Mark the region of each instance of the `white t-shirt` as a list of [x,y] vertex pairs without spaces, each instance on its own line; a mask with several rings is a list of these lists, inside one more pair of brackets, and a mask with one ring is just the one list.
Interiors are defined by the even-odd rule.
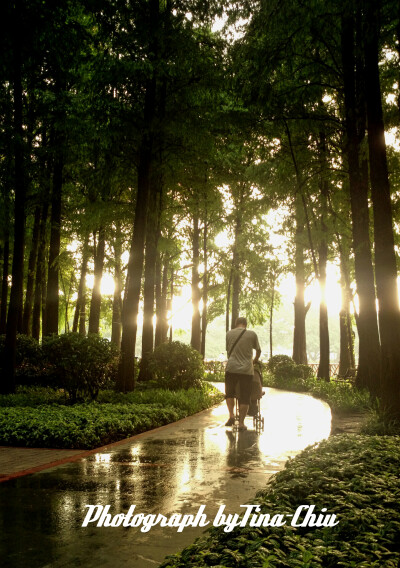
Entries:
[[[226,371],[232,373],[238,373],[253,376],[254,372],[253,363],[253,349],[261,351],[257,335],[253,330],[245,330],[243,334],[235,346],[231,355],[228,360],[226,367]],[[239,327],[226,332],[226,348],[228,355],[236,340],[243,333],[243,328]]]

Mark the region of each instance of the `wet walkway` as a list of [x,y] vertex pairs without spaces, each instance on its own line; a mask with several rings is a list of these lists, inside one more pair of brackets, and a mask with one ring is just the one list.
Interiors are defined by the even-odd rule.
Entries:
[[87,510],[86,505],[97,505],[110,508],[100,511],[108,515],[126,514],[131,506],[136,505],[133,514],[163,514],[170,520],[173,513],[195,515],[201,505],[205,505],[204,513],[211,522],[222,504],[226,506],[225,513],[243,512],[239,506],[248,503],[259,489],[264,487],[270,475],[281,469],[286,461],[308,445],[327,437],[330,433],[331,415],[329,406],[306,395],[266,389],[267,393],[262,400],[262,412],[265,418],[264,431],[258,434],[252,430],[252,419],[247,419],[248,431],[238,433],[224,427],[227,414],[224,404],[163,428],[145,433],[125,443],[114,445],[75,461],[0,484],[0,555],[2,568],[56,568],[67,567],[104,568],[147,568],[157,566],[165,557],[191,543],[205,529],[189,527],[178,533],[176,528],[155,526],[148,532],[141,532],[139,527],[97,527],[95,522],[82,527]]

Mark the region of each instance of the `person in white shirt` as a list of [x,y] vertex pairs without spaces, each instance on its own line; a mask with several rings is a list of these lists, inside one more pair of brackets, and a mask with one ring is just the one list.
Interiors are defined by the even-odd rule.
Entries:
[[[261,350],[257,335],[253,330],[247,330],[247,319],[243,317],[238,317],[235,323],[235,328],[227,332],[226,339],[226,347],[228,355],[228,360],[225,371],[225,390],[227,407],[229,412],[229,418],[225,426],[231,426],[235,423],[234,410],[234,400],[236,393],[237,384],[239,384],[239,430],[247,430],[244,421],[249,408],[254,370],[253,364],[259,360]],[[253,350],[257,353],[253,361]]]

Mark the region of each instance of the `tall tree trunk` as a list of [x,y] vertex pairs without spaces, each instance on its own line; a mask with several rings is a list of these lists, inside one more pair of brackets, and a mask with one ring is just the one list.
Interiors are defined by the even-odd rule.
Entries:
[[59,318],[59,261],[61,234],[61,213],[62,201],[63,167],[64,162],[63,151],[63,137],[57,125],[54,129],[53,147],[55,150],[53,173],[51,203],[50,238],[48,266],[47,289],[44,329],[44,335],[58,334]]
[[354,41],[356,28],[353,14],[344,17],[342,23],[342,57],[344,84],[344,93],[346,132],[345,154],[348,162],[350,196],[352,223],[353,247],[355,262],[355,275],[359,305],[359,312],[357,320],[357,326],[359,337],[359,359],[356,384],[360,387],[365,387],[375,394],[379,392],[380,362],[380,346],[377,319],[374,278],[369,231],[368,178],[368,165],[363,156],[362,146],[365,136],[365,107],[363,98],[364,90],[362,79],[364,73],[361,57],[354,50]]
[[150,379],[148,371],[148,357],[152,353],[154,345],[154,306],[156,273],[157,248],[160,231],[162,180],[161,173],[157,171],[157,174],[152,176],[152,187],[150,191],[146,238],[144,278],[143,297],[143,319],[142,342],[142,355],[138,380],[143,381]]
[[270,345],[270,359],[273,355],[273,313],[274,309],[275,291],[275,279],[273,282],[271,301],[269,319],[269,325]]
[[293,360],[298,364],[307,364],[306,335],[306,316],[311,304],[305,305],[305,278],[304,255],[304,217],[302,201],[298,191],[295,198],[295,213],[296,219],[295,242],[295,269],[296,291],[294,302],[294,324],[293,347]]
[[12,11],[13,47],[14,63],[13,67],[14,121],[13,127],[14,141],[14,164],[15,178],[14,182],[15,198],[14,213],[15,217],[14,228],[14,244],[12,270],[12,282],[6,328],[5,346],[2,364],[2,374],[0,384],[0,392],[3,394],[15,392],[16,335],[19,315],[22,310],[23,294],[23,270],[25,226],[25,201],[26,195],[25,178],[23,116],[23,93],[21,71],[22,73],[21,42],[19,20],[21,9],[21,0],[16,0]]
[[120,225],[117,225],[114,246],[114,289],[113,302],[112,325],[111,341],[119,350],[121,341],[122,321],[121,323],[122,301],[122,268],[121,264],[122,244],[122,237]]
[[226,332],[228,332],[230,328],[230,311],[231,297],[231,293],[233,274],[233,269],[231,268],[229,276],[229,278],[227,290],[226,303],[225,316]]
[[0,319],[0,335],[6,332],[7,309],[8,295],[8,287],[9,265],[10,246],[9,225],[8,214],[6,211],[6,223],[4,233],[3,261],[2,271],[1,292]]
[[[167,302],[167,306],[172,312],[172,307],[174,295],[174,270],[173,266],[171,270],[170,287],[170,298]],[[173,332],[172,317],[171,317],[169,329],[169,342],[171,343],[173,340]]]
[[[86,307],[86,279],[89,256],[89,235],[86,235],[84,241],[82,249],[82,257],[77,299],[74,316],[72,330],[75,334],[78,330],[81,335],[86,335],[85,323]],[[83,318],[83,326],[81,324]]]
[[[322,177],[320,181],[320,188],[321,194],[320,198],[321,206],[321,239],[319,247],[319,274],[318,274],[321,298],[320,299],[319,322],[320,348],[320,357],[317,377],[330,381],[330,347],[329,342],[328,311],[326,297],[326,272],[328,256],[328,241],[327,235],[328,229],[326,224],[327,220],[328,200],[328,186],[326,178]],[[319,143],[319,158],[321,166],[321,176],[326,175],[327,162],[325,133],[321,131]]]
[[379,330],[381,346],[381,377],[382,399],[385,408],[400,419],[400,316],[397,281],[396,254],[394,244],[392,208],[386,153],[379,72],[379,23],[380,17],[379,2],[366,2],[366,16],[364,35],[366,75],[366,92],[371,190],[373,206],[374,229],[375,270],[378,305]]
[[159,269],[161,274],[161,267],[162,269],[162,281],[160,293],[157,297],[156,306],[156,313],[157,317],[156,320],[155,343],[155,347],[167,341],[168,328],[167,309],[167,299],[169,283],[168,279],[169,259],[165,257],[163,265],[160,256],[159,261]]
[[32,235],[30,254],[28,264],[28,270],[26,290],[25,303],[23,314],[22,333],[27,335],[31,335],[32,314],[33,304],[34,288],[36,269],[37,264],[38,242],[40,227],[41,210],[40,206],[36,206],[34,214],[34,223]]
[[203,278],[202,297],[203,303],[201,319],[201,354],[204,360],[205,357],[206,341],[206,336],[208,320],[207,315],[208,317],[208,255],[207,240],[208,236],[207,225],[207,214],[205,214],[204,224],[203,239],[203,255],[204,269]]
[[326,241],[319,246],[319,282],[321,297],[319,311],[319,324],[320,346],[320,358],[317,377],[329,381],[330,378],[329,355],[329,339],[328,318],[328,314],[326,298],[326,275],[327,257],[328,249]]
[[44,304],[46,285],[45,281],[46,277],[46,268],[45,264],[46,248],[46,230],[49,206],[46,193],[41,210],[41,216],[38,239],[39,243],[38,245],[37,262],[34,297],[34,301],[32,319],[32,336],[39,341],[40,333],[40,323],[42,317],[42,329],[44,319],[42,316],[42,306],[44,310]]
[[236,321],[240,314],[240,302],[241,280],[241,256],[240,252],[242,229],[240,211],[238,211],[235,227],[233,251],[232,266],[232,289],[231,296],[232,294],[231,309],[231,328],[234,328]]
[[156,321],[154,339],[154,347],[160,346],[160,319],[162,315],[162,304],[163,300],[162,293],[162,256],[159,250],[157,253],[155,272],[155,303]]
[[192,249],[192,280],[191,284],[192,292],[192,308],[193,310],[191,332],[191,346],[198,351],[201,352],[201,327],[200,306],[201,292],[199,287],[200,281],[199,268],[200,240],[199,217],[197,211],[193,216],[193,226]]
[[[128,265],[126,286],[122,314],[122,327],[121,352],[117,380],[117,386],[119,390],[124,392],[133,390],[135,385],[135,352],[137,328],[137,320],[139,305],[144,256],[144,251],[150,182],[151,168],[153,157],[153,124],[156,113],[156,76],[154,71],[152,76],[147,80],[144,108],[144,123],[146,127],[141,140],[139,157],[136,204],[133,233]],[[151,51],[156,60],[159,49],[157,33],[159,26],[159,0],[149,0],[150,14],[150,35]]]
[[353,334],[350,311],[351,295],[349,270],[348,263],[348,259],[350,252],[347,247],[345,248],[342,241],[340,248],[340,275],[341,285],[341,309],[339,314],[340,338],[339,376],[344,376],[348,370],[355,367],[354,347]]
[[105,251],[105,227],[100,227],[98,235],[98,239],[94,261],[94,281],[90,307],[89,318],[88,333],[93,333],[98,334],[100,325],[101,295],[101,282],[103,274]]

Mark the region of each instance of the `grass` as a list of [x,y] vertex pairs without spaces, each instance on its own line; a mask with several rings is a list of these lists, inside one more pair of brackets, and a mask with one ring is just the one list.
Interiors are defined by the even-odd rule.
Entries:
[[165,424],[170,423],[210,407],[223,399],[223,395],[206,382],[201,388],[175,391],[160,389],[152,389],[141,392],[137,391],[126,394],[104,391],[100,393],[97,401],[71,405],[62,391],[40,387],[34,388],[20,388],[16,394],[0,396],[0,445],[11,445],[31,447],[72,448],[90,449],[98,447]]

